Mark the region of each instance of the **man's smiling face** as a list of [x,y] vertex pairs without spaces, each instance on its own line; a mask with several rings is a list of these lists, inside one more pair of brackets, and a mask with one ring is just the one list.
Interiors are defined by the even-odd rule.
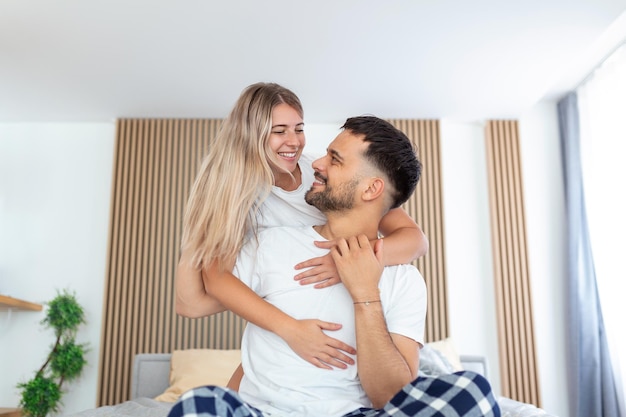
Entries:
[[306,193],[305,200],[310,204],[316,207],[322,212],[347,210],[353,208],[355,201],[355,194],[362,178],[361,172],[364,165],[363,154],[368,145],[362,139],[360,135],[355,135],[346,129],[337,136],[327,149],[327,154],[312,163],[315,173],[315,180],[310,190]]

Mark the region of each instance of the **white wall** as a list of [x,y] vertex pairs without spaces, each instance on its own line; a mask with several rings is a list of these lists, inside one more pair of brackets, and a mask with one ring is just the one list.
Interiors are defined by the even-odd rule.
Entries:
[[451,336],[457,349],[464,354],[487,356],[492,385],[496,393],[500,393],[499,371],[492,258],[489,213],[488,187],[484,128],[482,123],[460,123],[442,119],[441,126],[441,142],[446,261],[450,315]]
[[[51,299],[57,289],[71,287],[86,308],[89,324],[79,334],[79,341],[90,343],[89,367],[79,383],[72,385],[65,399],[64,414],[95,406],[106,251],[114,136],[114,124],[48,124],[0,125],[0,293],[39,302]],[[500,391],[490,235],[485,145],[483,125],[442,120],[443,189],[449,298],[452,337],[462,353],[488,356],[494,390]],[[568,417],[564,356],[563,267],[564,251],[563,203],[556,112],[553,104],[540,104],[520,119],[529,257],[543,405],[551,414]],[[53,336],[38,330],[43,313],[13,312],[10,316],[5,312],[0,314],[0,406],[15,406],[19,399],[14,384],[29,377],[40,364]],[[328,143],[336,136],[343,119],[334,124],[307,124],[308,153],[322,155]]]
[[[0,124],[0,293],[38,303],[49,301],[61,290],[67,289],[74,292],[85,310],[87,323],[77,332],[77,343],[89,343],[88,364],[80,381],[66,385],[68,392],[64,398],[63,414],[93,407],[96,402],[97,379],[106,257],[114,143],[114,124]],[[19,393],[15,386],[30,379],[43,364],[55,339],[53,332],[39,326],[45,312],[12,311],[0,313],[0,407],[15,407],[19,401]]]
[[[500,394],[500,387],[491,244],[484,126],[480,123],[460,123],[448,120],[441,120],[442,164],[448,286],[450,309],[451,335],[461,353],[486,355],[489,361],[491,381],[495,392]],[[519,119],[529,267],[542,406],[553,415],[564,417],[569,416],[565,359],[565,251],[564,196],[560,157],[556,103],[540,103]]]
[[330,144],[341,131],[341,127],[344,121],[343,120],[336,123],[318,124],[312,124],[306,123],[305,130],[307,140],[306,145],[305,152],[315,157],[319,157],[325,155],[327,146]]
[[565,284],[566,276],[566,250],[565,201],[559,139],[557,108],[555,103],[543,103],[536,106],[520,119],[520,126],[522,161],[528,244],[528,251],[532,298],[534,309],[535,338],[538,357],[539,375],[543,407],[557,416],[566,417],[570,415],[567,391],[566,348],[566,311],[565,296],[567,292]]

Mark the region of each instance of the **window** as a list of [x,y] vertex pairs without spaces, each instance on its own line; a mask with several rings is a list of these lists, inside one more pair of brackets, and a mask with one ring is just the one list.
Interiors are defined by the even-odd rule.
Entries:
[[620,406],[624,416],[624,406],[626,371],[626,333],[622,322],[626,316],[626,305],[621,288],[626,280],[626,266],[624,262],[626,255],[626,43],[614,52],[577,91],[580,120],[581,159],[588,224],[597,282],[610,352],[615,372]]

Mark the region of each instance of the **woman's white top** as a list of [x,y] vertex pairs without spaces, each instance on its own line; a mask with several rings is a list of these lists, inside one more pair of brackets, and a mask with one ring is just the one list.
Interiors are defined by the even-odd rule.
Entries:
[[326,222],[325,216],[316,208],[305,202],[305,193],[310,189],[314,179],[314,172],[312,167],[313,157],[304,154],[300,156],[299,165],[301,170],[302,182],[300,186],[295,190],[291,191],[286,191],[279,187],[273,185],[271,192],[260,208],[257,218],[257,223],[259,230],[269,227],[286,226],[307,226],[320,225]]

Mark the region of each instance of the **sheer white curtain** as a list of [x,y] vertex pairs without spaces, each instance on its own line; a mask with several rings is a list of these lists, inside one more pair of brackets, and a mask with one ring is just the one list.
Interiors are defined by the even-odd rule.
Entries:
[[626,281],[626,186],[626,43],[613,53],[577,90],[580,122],[580,144],[584,187],[590,238],[602,311],[604,319],[612,364],[615,370],[618,399],[621,415],[626,415],[625,405],[626,359],[626,300],[622,289]]

